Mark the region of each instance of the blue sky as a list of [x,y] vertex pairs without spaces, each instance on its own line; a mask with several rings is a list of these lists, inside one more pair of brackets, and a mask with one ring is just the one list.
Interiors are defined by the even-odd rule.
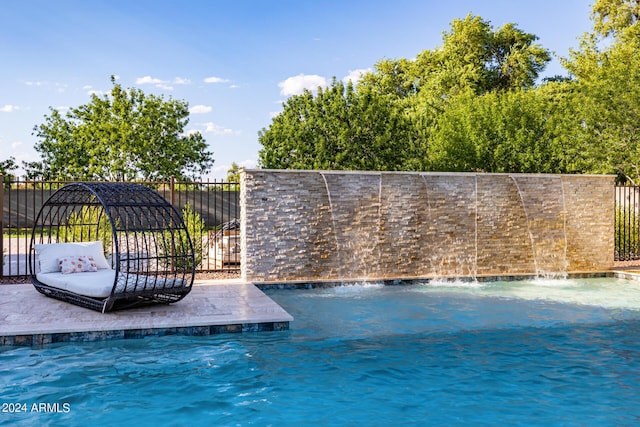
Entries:
[[[16,1],[0,0],[0,161],[14,155],[18,163],[40,159],[33,147],[38,140],[32,134],[33,127],[43,122],[51,107],[62,110],[88,103],[91,93],[104,94],[111,89],[110,76],[115,74],[123,88],[137,87],[148,93],[187,101],[191,108],[189,131],[201,131],[214,154],[215,163],[206,178],[223,179],[232,162],[247,167],[255,167],[259,152],[258,132],[269,125],[287,97],[307,87],[311,89],[330,81],[333,76],[340,80],[361,70],[371,69],[382,58],[411,58],[423,50],[437,48],[442,42],[442,32],[449,29],[451,21],[471,13],[491,22],[495,29],[511,21],[524,31],[536,34],[541,45],[560,56],[567,56],[570,48],[578,48],[578,37],[592,27],[589,18],[592,2],[588,0],[351,0],[242,0],[226,1],[210,0],[152,1],[144,0]],[[567,74],[555,59],[542,75]]]

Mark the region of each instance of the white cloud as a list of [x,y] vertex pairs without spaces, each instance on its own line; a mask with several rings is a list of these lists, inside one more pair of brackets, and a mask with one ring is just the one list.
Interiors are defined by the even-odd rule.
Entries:
[[247,169],[252,169],[256,168],[257,164],[257,161],[254,159],[248,159],[246,160],[245,160],[238,162],[237,163],[239,167]]
[[176,77],[173,82],[174,84],[181,85],[187,85],[191,83],[192,82],[188,79],[180,77]]
[[207,83],[224,83],[229,82],[229,80],[223,78],[212,76],[204,79],[204,82]]
[[46,82],[38,81],[32,82],[34,81],[28,81],[24,83],[29,86],[42,86],[46,84]]
[[302,94],[305,89],[315,92],[318,87],[327,87],[327,79],[318,75],[309,75],[299,74],[298,76],[290,77],[277,84],[281,88],[280,95],[286,96]]
[[[174,90],[174,87],[170,85],[170,81],[160,79],[149,76],[143,76],[145,77],[140,77],[136,79],[135,83],[139,85],[150,84],[164,90]],[[181,82],[185,79],[176,78],[177,84],[185,84]]]
[[87,95],[91,96],[92,95],[101,96],[110,93],[110,92],[102,90],[95,89],[94,90],[92,85],[84,85],[82,89],[86,91]]
[[346,76],[342,79],[346,84],[349,80],[350,81],[355,85],[360,80],[361,80],[364,75],[372,71],[370,68],[365,68],[367,69],[362,69],[350,70],[347,76]]
[[205,123],[205,128],[204,132],[209,133],[211,133],[215,135],[228,135],[233,134],[233,130],[231,129],[225,128],[211,122],[207,122],[209,123]]
[[211,106],[201,105],[195,105],[188,110],[192,114],[201,114],[208,113],[212,111],[212,107]]
[[214,165],[208,172],[208,179],[214,179],[218,180],[223,179],[225,178],[228,170],[230,169],[231,165],[229,164],[223,164],[215,163],[215,167]]
[[139,85],[146,84],[154,84],[156,85],[166,83],[166,82],[160,79],[151,77],[152,76],[143,76],[145,77],[141,77],[137,78],[135,83]]
[[0,107],[0,112],[4,112],[9,113],[19,110],[20,108],[14,105],[7,104],[2,107]]

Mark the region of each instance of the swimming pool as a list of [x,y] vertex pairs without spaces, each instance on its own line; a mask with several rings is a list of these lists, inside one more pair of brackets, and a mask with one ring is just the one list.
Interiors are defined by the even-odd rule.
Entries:
[[[640,420],[640,283],[610,279],[577,280],[481,283],[440,283],[428,285],[396,286],[359,285],[328,289],[268,291],[269,295],[295,317],[288,332],[198,337],[163,337],[81,344],[61,344],[37,348],[7,347],[0,349],[1,425],[193,425],[197,426],[368,425],[631,425]],[[25,412],[16,412],[16,404],[25,404]]]

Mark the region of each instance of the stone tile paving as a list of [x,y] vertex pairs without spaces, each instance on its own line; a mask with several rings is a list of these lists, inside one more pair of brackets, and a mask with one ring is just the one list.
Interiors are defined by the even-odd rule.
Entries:
[[286,330],[293,318],[254,285],[237,280],[196,282],[190,294],[179,302],[169,305],[157,305],[102,314],[98,312],[46,297],[38,292],[29,284],[6,285],[0,286],[0,345],[30,345],[74,341],[91,341],[109,339],[138,338],[150,335],[165,335],[169,334],[200,335],[261,331]]

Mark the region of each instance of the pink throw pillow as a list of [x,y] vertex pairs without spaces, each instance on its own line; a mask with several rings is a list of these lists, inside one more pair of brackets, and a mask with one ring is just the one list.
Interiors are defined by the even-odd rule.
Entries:
[[93,257],[85,256],[81,255],[79,256],[66,256],[58,259],[58,263],[60,270],[63,274],[68,274],[82,272],[94,272],[98,271],[97,265]]

